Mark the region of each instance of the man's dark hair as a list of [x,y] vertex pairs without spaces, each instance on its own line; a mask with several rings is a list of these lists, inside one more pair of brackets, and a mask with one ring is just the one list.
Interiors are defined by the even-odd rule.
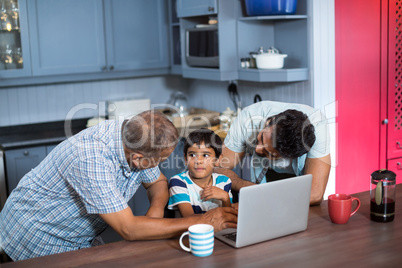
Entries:
[[205,147],[213,149],[215,153],[216,159],[217,157],[218,159],[222,152],[222,141],[220,137],[214,132],[211,130],[205,128],[201,128],[190,133],[186,139],[185,144],[184,142],[184,147],[183,151],[185,156],[187,153],[188,148],[195,144],[199,146],[203,143],[204,143]]
[[273,146],[283,158],[294,158],[299,157],[308,152],[309,152],[316,139],[314,126],[311,123],[307,115],[302,112],[291,109],[285,111],[267,119],[267,121],[271,120],[266,127],[273,126],[272,139]]
[[159,157],[161,152],[177,145],[179,135],[176,128],[168,118],[160,112],[153,110],[149,110],[132,117],[124,126],[122,136],[123,141],[126,147],[134,152],[140,153],[147,157]]

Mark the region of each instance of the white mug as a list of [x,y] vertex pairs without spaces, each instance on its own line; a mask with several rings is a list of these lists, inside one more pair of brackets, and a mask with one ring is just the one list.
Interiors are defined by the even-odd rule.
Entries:
[[[189,227],[188,230],[181,235],[179,242],[183,250],[190,252],[195,256],[199,257],[203,257],[211,255],[213,251],[214,243],[214,226],[207,224],[197,224]],[[190,248],[185,246],[182,241],[184,236],[189,235],[189,242]]]

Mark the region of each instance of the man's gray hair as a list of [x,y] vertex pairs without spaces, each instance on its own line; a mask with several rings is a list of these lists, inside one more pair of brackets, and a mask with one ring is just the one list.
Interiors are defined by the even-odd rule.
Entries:
[[124,125],[122,137],[124,145],[129,149],[135,152],[143,154],[146,157],[159,157],[161,152],[169,148],[176,146],[179,137],[177,129],[167,117],[160,112],[153,110],[147,110],[133,117]]

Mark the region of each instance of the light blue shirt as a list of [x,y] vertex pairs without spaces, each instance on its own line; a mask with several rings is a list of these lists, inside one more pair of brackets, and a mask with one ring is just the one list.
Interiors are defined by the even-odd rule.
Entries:
[[58,145],[37,167],[23,177],[16,188],[8,198],[4,207],[0,214],[0,244],[8,255],[14,260],[20,260],[90,247],[93,239],[106,229],[107,225],[98,214],[106,214],[120,211],[128,207],[127,203],[132,197],[142,182],[148,183],[156,180],[161,175],[158,167],[146,170],[131,169],[126,161],[122,145],[121,130],[121,122],[115,121],[107,121],[81,132]]
[[[243,109],[239,116],[235,119],[229,130],[224,142],[226,147],[232,151],[239,153],[251,151],[253,154],[251,168],[251,179],[254,183],[264,167],[264,158],[255,154],[255,150],[251,150],[251,144],[256,139],[258,134],[264,127],[267,118],[278,114],[289,109],[294,109],[305,113],[308,117],[315,130],[316,141],[309,152],[296,159],[292,159],[288,164],[281,161],[274,163],[268,163],[270,167],[277,172],[282,173],[289,173],[297,175],[303,174],[306,158],[320,158],[330,154],[329,139],[329,132],[326,118],[319,109],[315,109],[309,106],[301,104],[288,103],[268,101],[262,101],[249,106]],[[262,182],[266,182],[265,176]]]

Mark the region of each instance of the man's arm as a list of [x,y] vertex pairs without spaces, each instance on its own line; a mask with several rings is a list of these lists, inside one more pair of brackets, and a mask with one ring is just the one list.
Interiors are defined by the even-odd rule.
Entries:
[[331,166],[331,159],[329,154],[321,158],[306,158],[304,174],[312,174],[313,179],[312,181],[312,185],[310,199],[310,205],[319,205],[322,201],[328,180]]
[[235,172],[230,169],[232,169],[239,163],[240,163],[243,158],[245,154],[244,152],[238,153],[231,150],[224,146],[220,160],[220,167],[218,167],[214,168],[214,172],[220,174],[222,174],[230,178],[232,182],[232,190],[239,192],[240,188],[252,185],[254,185],[255,184],[251,182],[246,180],[241,179]]
[[158,179],[151,183],[143,183],[144,188],[147,189],[147,193],[150,203],[150,207],[147,211],[146,216],[159,218],[163,218],[164,214],[164,210],[169,198],[168,185],[167,178],[161,173]]
[[235,209],[226,207],[225,208],[221,207],[210,210],[206,213],[201,215],[196,215],[184,218],[153,218],[145,216],[134,216],[130,207],[118,212],[106,214],[100,214],[100,217],[120,235],[124,240],[140,240],[163,239],[179,236],[183,232],[187,230],[190,225],[201,223],[214,225],[215,233],[226,228],[236,228],[237,224],[237,212]]
[[254,183],[247,180],[244,180],[238,176],[235,172],[227,168],[215,167],[214,170],[215,173],[221,174],[226,176],[230,178],[232,182],[232,190],[238,192],[240,191],[240,188],[248,186],[255,185]]

